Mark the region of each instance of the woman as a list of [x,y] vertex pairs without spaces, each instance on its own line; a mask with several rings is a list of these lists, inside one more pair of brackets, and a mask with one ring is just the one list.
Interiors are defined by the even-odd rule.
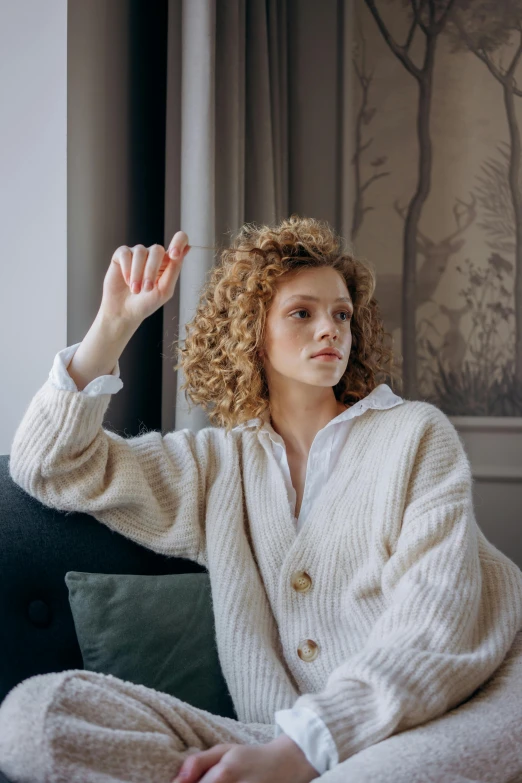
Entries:
[[[425,402],[403,400],[378,378],[393,379],[392,353],[385,345],[372,270],[343,249],[340,239],[325,222],[293,216],[274,227],[244,225],[213,269],[180,353],[189,398],[207,410],[213,427],[123,438],[101,427],[119,376],[118,357],[142,321],[171,298],[188,247],[188,236],[178,231],[166,253],[160,246],[117,249],[105,278],[101,309],[82,343],[58,353],[50,377],[30,403],[12,444],[10,469],[13,480],[47,506],[88,513],[111,528],[160,553],[192,559],[209,569],[220,660],[239,720],[214,716],[163,693],[81,669],[29,678],[10,692],[0,711],[0,768],[17,780],[167,781],[184,771],[188,782],[297,783],[323,776],[326,781],[377,781],[373,757],[383,760],[383,780],[459,780],[453,755],[436,750],[437,768],[452,777],[428,778],[417,757],[398,768],[384,741],[441,717],[470,697],[502,665],[522,626],[522,572],[485,538],[473,515],[471,467],[454,426],[438,408]],[[477,727],[475,756],[485,743]]]

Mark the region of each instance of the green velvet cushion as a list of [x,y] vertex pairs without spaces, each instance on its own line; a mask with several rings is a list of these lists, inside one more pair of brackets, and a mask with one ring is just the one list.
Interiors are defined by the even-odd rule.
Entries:
[[68,571],[65,577],[78,640],[85,669],[108,674],[173,695],[186,702],[215,714],[238,719],[222,672],[217,652],[209,575],[205,573],[194,573],[167,575],[117,575]]

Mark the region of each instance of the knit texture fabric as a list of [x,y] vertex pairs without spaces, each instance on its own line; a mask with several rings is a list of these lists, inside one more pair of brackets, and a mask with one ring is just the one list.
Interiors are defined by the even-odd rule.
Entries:
[[[209,569],[220,661],[240,722],[273,723],[274,711],[296,705],[312,708],[327,725],[337,745],[340,762],[395,733],[437,717],[467,699],[500,666],[522,624],[522,571],[483,536],[474,516],[470,464],[457,432],[445,414],[429,403],[413,400],[387,410],[369,410],[354,420],[352,431],[328,480],[298,534],[289,509],[284,482],[270,447],[250,428],[226,434],[224,428],[206,427],[195,433],[185,428],[165,435],[155,431],[126,439],[101,427],[112,395],[94,397],[57,389],[47,380],[31,401],[16,432],[9,457],[12,480],[44,504],[63,511],[86,512],[113,529],[156,552],[191,559]],[[305,569],[313,584],[307,592],[295,591],[292,576]],[[310,640],[319,652],[311,661],[300,656]]]
[[68,670],[29,677],[12,689],[0,706],[0,770],[14,783],[171,783],[186,758],[194,753],[225,743],[256,745],[271,741],[271,727],[264,724],[242,724],[232,718],[217,716],[168,694],[109,675],[83,670]]

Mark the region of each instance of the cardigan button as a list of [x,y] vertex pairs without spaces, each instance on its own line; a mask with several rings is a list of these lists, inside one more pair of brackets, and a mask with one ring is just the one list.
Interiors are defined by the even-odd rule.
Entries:
[[305,593],[311,589],[312,585],[312,581],[310,575],[305,571],[294,571],[291,576],[291,583],[294,590]]
[[310,662],[316,659],[319,651],[318,646],[316,642],[310,639],[302,640],[297,649],[298,654],[301,659],[306,662]]

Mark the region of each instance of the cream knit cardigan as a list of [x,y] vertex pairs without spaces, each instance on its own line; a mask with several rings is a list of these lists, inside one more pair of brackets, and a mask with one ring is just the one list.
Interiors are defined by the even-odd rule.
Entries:
[[[164,435],[154,430],[127,439],[101,427],[111,394],[94,397],[55,388],[48,379],[31,401],[16,432],[9,457],[12,480],[44,504],[64,511],[88,513],[112,529],[157,552],[193,560],[209,569],[220,661],[240,722],[273,722],[274,711],[295,705],[309,707],[326,723],[337,745],[340,761],[396,733],[437,717],[465,700],[499,667],[522,624],[522,571],[485,538],[474,517],[470,464],[458,435],[448,417],[432,404],[413,400],[387,410],[370,409],[357,418],[337,463],[298,534],[290,512],[283,477],[274,466],[274,454],[251,427],[227,434],[223,428],[184,429]],[[311,577],[313,587],[305,592],[294,589],[291,576],[303,569]],[[297,652],[308,638],[319,647],[316,659],[304,661]]]

